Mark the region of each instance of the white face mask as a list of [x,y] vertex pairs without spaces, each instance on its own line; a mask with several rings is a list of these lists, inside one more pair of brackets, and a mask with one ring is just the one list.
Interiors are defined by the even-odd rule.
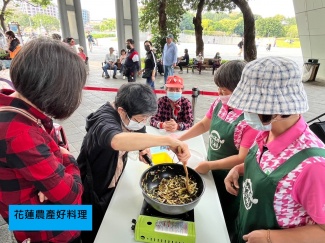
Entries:
[[221,95],[219,96],[222,103],[222,104],[227,105],[228,102],[231,96],[232,95]]
[[125,127],[129,130],[136,131],[142,129],[145,125],[145,124],[141,122],[139,123],[130,119],[127,114],[127,118],[129,119],[129,123],[127,126],[124,122],[123,119],[121,119],[123,124],[124,124]]
[[253,129],[261,131],[270,131],[272,127],[271,123],[267,125],[264,125],[261,121],[258,115],[259,114],[244,112],[244,118],[248,125],[252,127]]

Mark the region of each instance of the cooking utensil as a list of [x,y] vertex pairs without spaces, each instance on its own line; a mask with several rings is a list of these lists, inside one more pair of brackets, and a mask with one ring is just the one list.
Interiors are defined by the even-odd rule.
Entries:
[[147,163],[151,166],[153,166],[153,162],[152,162],[151,158],[149,158],[148,154],[144,154],[146,155],[142,155],[142,156]]
[[140,185],[144,198],[153,208],[162,213],[173,215],[181,214],[191,210],[197,205],[202,196],[205,189],[204,182],[202,178],[194,169],[188,168],[189,178],[197,183],[198,190],[196,194],[196,198],[191,202],[186,204],[172,205],[160,202],[155,200],[148,195],[147,192],[157,187],[162,179],[165,178],[167,179],[175,177],[176,175],[181,176],[185,176],[185,172],[183,167],[181,164],[169,163],[161,164],[155,165],[147,169],[142,175],[140,179]]
[[[190,195],[191,193],[189,185],[189,181],[188,172],[186,164],[183,163],[183,165],[186,177],[185,183],[187,191],[189,192]],[[181,147],[178,147],[178,152],[181,153],[182,151],[181,152]]]

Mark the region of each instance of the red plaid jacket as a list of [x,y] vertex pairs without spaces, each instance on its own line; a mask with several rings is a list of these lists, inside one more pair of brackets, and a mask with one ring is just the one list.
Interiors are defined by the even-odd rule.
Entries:
[[[58,145],[49,134],[53,128],[53,124],[51,119],[30,105],[19,99],[9,96],[14,91],[8,90],[0,90],[0,106],[11,106],[26,110],[35,117],[40,119],[46,131],[40,127],[33,121],[16,112],[0,111],[0,213],[4,219],[8,222],[8,206],[12,204],[41,204],[38,195],[40,191],[49,199],[43,203],[58,204],[81,204],[81,197],[83,189],[80,177],[80,173],[76,161],[73,156],[61,153]],[[29,232],[14,231],[14,235],[19,242],[27,238],[31,238],[31,242],[68,242],[79,236],[80,232],[74,231],[47,231]]]

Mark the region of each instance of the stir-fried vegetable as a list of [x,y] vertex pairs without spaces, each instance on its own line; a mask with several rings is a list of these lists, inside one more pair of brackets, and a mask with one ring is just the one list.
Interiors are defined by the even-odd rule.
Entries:
[[[189,203],[196,199],[198,190],[196,182],[190,179],[189,183],[190,193],[187,191],[185,182],[186,178],[183,176],[176,175],[176,176],[169,178],[163,178],[160,182],[158,186],[150,190],[149,190],[145,184],[144,188],[148,196],[160,202],[173,205],[177,205]],[[154,177],[153,181],[159,179],[159,177]]]

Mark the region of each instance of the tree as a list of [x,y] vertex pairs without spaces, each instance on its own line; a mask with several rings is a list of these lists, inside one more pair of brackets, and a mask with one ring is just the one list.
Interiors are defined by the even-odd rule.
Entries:
[[186,12],[183,16],[182,20],[180,24],[180,29],[183,30],[194,30],[194,26],[193,25],[192,20],[194,16],[192,13]]
[[258,19],[256,22],[256,30],[259,34],[259,36],[267,37],[278,36],[276,37],[284,36],[285,32],[284,26],[281,19],[282,18],[274,17]]
[[100,26],[100,31],[103,31],[107,30],[109,31],[116,30],[116,19],[103,19],[105,20],[101,21]]
[[[6,24],[7,10],[8,4],[13,0],[2,0],[3,3],[0,14],[0,23],[2,28],[4,32],[7,30]],[[30,0],[29,2],[32,4],[43,6],[45,7],[51,4],[51,0]]]
[[254,16],[247,1],[245,0],[232,0],[239,8],[243,14],[244,24],[244,59],[248,62],[256,59],[257,55],[257,52],[255,42],[255,21]]
[[142,0],[141,2],[143,6],[141,10],[140,23],[140,30],[145,31],[151,31],[153,36],[152,40],[153,44],[156,48],[158,57],[161,54],[165,43],[166,36],[170,33],[174,35],[174,39],[177,40],[180,32],[179,26],[185,11],[182,6],[183,4],[183,0]]
[[60,28],[60,24],[59,20],[55,17],[50,16],[45,14],[36,14],[31,18],[32,22],[34,28],[39,28],[43,27],[46,31],[46,32],[50,32],[55,30],[59,30]]

